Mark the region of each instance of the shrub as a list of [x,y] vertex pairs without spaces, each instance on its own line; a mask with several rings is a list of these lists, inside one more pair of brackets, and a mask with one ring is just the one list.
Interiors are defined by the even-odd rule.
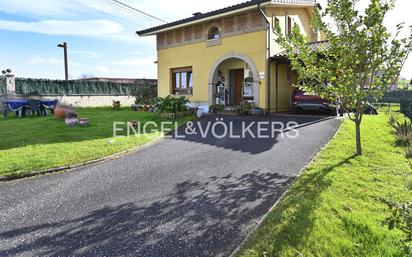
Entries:
[[185,97],[184,96],[178,97],[170,96],[170,95],[166,97],[159,97],[155,99],[155,105],[159,114],[164,117],[175,119],[179,117],[184,115],[184,112],[188,110],[187,104],[191,102]]
[[218,111],[222,111],[225,107],[225,105],[221,104],[216,104],[214,105],[210,105],[209,107],[209,111],[212,113],[214,113]]
[[392,113],[390,113],[389,120],[388,122],[392,127],[395,126],[398,121],[396,116]]
[[138,88],[133,89],[132,94],[135,98],[135,104],[140,106],[153,105],[154,100],[157,94],[157,90],[156,87],[147,86],[143,86]]
[[403,123],[397,121],[393,126],[395,130],[395,135],[397,136],[398,140],[397,139],[398,144],[403,146],[407,146],[411,145],[412,141],[412,123],[405,120]]
[[405,237],[403,241],[406,251],[408,255],[406,256],[412,256],[412,202],[408,203],[398,203],[393,201],[389,199],[384,201],[388,206],[391,214],[384,222],[391,231],[396,228],[400,230],[405,233]]
[[408,159],[412,159],[412,146],[410,146],[405,150],[406,156]]
[[246,102],[245,102],[241,104],[239,109],[239,113],[242,115],[246,115],[250,114],[251,111],[253,107],[253,104]]

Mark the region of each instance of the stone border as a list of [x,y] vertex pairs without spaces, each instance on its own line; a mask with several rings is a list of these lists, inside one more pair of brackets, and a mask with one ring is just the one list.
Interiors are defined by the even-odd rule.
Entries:
[[49,174],[59,173],[59,172],[76,170],[80,168],[87,167],[95,164],[99,164],[109,160],[114,160],[132,153],[136,153],[137,152],[153,145],[161,141],[166,137],[162,136],[159,136],[148,142],[135,147],[118,152],[108,156],[96,159],[91,160],[76,164],[58,167],[48,169],[26,172],[28,173],[22,172],[15,174],[0,176],[0,182],[5,182],[33,177]]
[[337,135],[341,130],[343,122],[344,119],[337,119],[341,121],[341,123],[336,131],[333,136],[331,136],[327,144],[320,149],[317,153],[313,155],[312,159],[299,171],[297,176],[289,183],[284,191],[271,208],[263,216],[256,224],[247,234],[246,236],[237,247],[229,256],[230,257],[235,257],[246,244],[254,233],[261,227],[268,216],[277,206],[285,197],[287,193],[289,193],[290,186],[300,177],[301,177],[308,167],[312,165],[313,163],[324,149],[325,149],[329,146],[333,139],[335,139]]
[[[175,134],[175,128],[162,136],[158,136],[150,141],[132,148],[127,149],[113,154],[111,155],[96,159],[91,160],[76,164],[58,167],[48,169],[26,172],[28,173],[22,172],[15,174],[0,176],[0,182],[5,182],[17,180],[49,174],[59,173],[59,172],[76,170],[80,168],[87,167],[95,164],[99,164],[109,160],[114,160],[132,153],[135,153],[146,148],[154,145],[165,139],[166,136]],[[186,122],[178,127],[178,129],[184,126],[190,121],[196,121],[197,117],[193,118],[193,119]]]

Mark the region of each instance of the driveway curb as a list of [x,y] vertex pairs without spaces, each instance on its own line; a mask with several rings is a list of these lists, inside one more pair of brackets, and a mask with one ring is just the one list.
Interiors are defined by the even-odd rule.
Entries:
[[[159,136],[150,141],[135,147],[118,152],[108,156],[96,159],[91,160],[76,164],[70,165],[41,170],[28,172],[29,173],[21,173],[3,176],[0,176],[0,182],[5,182],[24,179],[27,178],[34,177],[42,175],[51,174],[57,173],[65,171],[72,171],[81,168],[87,167],[95,164],[99,164],[109,160],[117,159],[126,155],[134,153],[156,144],[164,139],[168,136],[172,135],[176,132],[174,128],[163,135]],[[187,124],[187,122],[191,121],[193,122],[197,120],[196,116],[195,118],[184,123],[176,128],[179,129]]]
[[340,131],[341,130],[344,119],[337,118],[340,120],[340,124],[338,128],[333,135],[329,139],[327,143],[315,154],[313,156],[309,162],[299,171],[297,176],[286,186],[286,190],[285,190],[274,204],[260,220],[256,223],[255,227],[251,229],[244,239],[238,246],[229,256],[230,257],[235,257],[245,245],[249,240],[254,233],[255,232],[259,229],[268,216],[277,206],[284,198],[289,191],[290,186],[302,175],[303,175],[304,171],[314,162],[323,150],[327,148]]
[[0,176],[0,182],[5,182],[17,180],[49,174],[59,173],[59,172],[76,170],[80,168],[87,167],[95,164],[99,164],[109,160],[114,160],[129,154],[137,152],[155,144],[163,140],[166,136],[160,136],[148,142],[133,148],[127,149],[113,154],[108,156],[92,160],[86,161],[81,163],[70,165],[41,170],[28,172],[29,173],[19,173],[6,176]]

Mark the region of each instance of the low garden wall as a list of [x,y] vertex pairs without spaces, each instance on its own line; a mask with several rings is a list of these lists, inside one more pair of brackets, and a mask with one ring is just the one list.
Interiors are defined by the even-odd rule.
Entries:
[[109,96],[101,95],[103,96],[89,95],[83,95],[81,96],[38,96],[35,98],[46,99],[56,99],[60,102],[68,105],[72,105],[76,107],[94,107],[107,106],[111,106],[113,101],[120,101],[122,106],[129,106],[135,102],[135,97],[131,96]]

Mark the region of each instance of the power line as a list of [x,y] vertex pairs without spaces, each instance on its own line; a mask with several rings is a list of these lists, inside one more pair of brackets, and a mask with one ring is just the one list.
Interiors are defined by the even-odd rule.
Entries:
[[132,10],[138,13],[142,14],[155,20],[159,21],[163,23],[167,23],[166,21],[156,17],[152,15],[138,9],[134,7],[124,3],[118,0],[106,0],[115,3],[116,3],[120,6],[118,7],[122,6],[130,10]]
[[133,16],[134,18],[136,14],[137,13],[133,11],[124,7],[118,5],[108,0],[99,0],[103,3],[111,6],[112,7],[116,8],[128,14]]
[[[80,5],[90,10],[101,12],[106,14],[112,17],[117,18],[123,19],[124,21],[131,22],[135,23],[137,25],[141,25],[135,22],[137,21],[133,21],[129,19],[124,18],[124,17],[113,15],[113,13],[107,12],[108,11],[98,10],[82,3],[76,0],[72,0],[75,2],[79,5]],[[132,14],[130,11],[130,14],[135,15],[135,13]]]

